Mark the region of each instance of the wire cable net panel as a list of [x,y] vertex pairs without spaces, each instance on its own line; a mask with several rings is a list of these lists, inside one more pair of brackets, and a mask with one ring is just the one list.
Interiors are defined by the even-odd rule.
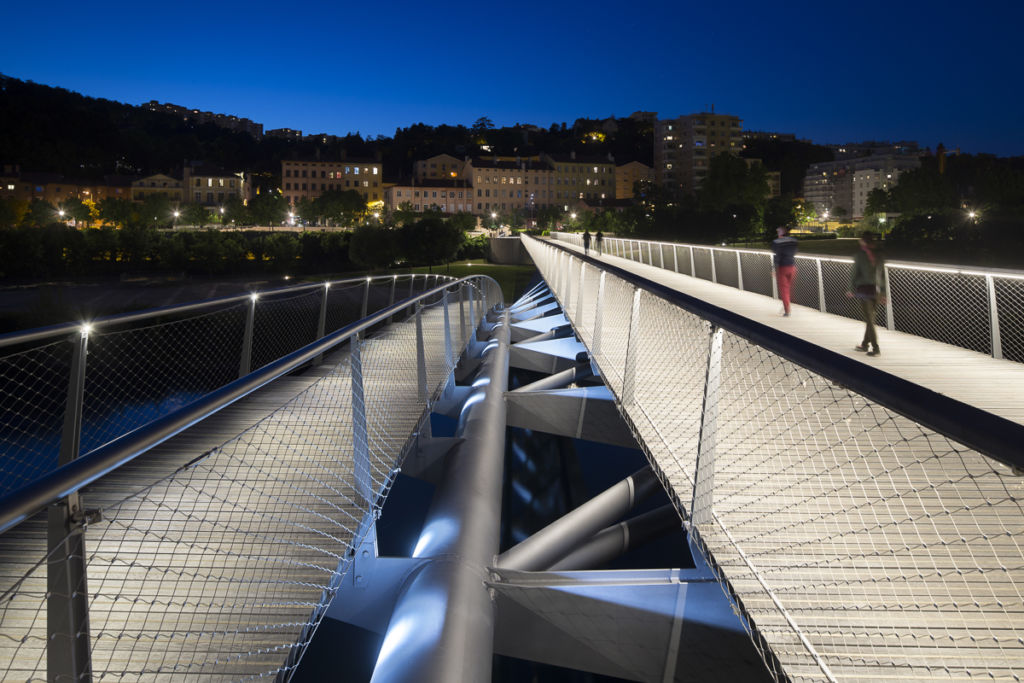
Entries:
[[[891,329],[1024,363],[1024,272],[925,266],[908,263],[888,263],[885,268],[889,295],[888,303],[878,305],[876,322]],[[692,245],[672,245],[647,241],[606,238],[606,253],[772,297],[772,253],[768,251]],[[853,259],[797,255],[798,276],[793,293],[793,302],[829,313],[860,320],[857,304],[846,297]],[[554,239],[582,247],[582,237],[577,233],[553,233]]]
[[[416,321],[412,316],[359,343],[359,355],[347,351],[331,371],[253,425],[196,459],[188,435],[140,457],[83,490],[83,507],[101,514],[84,528],[87,579],[75,589],[87,595],[93,679],[100,680],[241,680],[269,676],[289,677],[348,568],[365,517],[380,506],[428,405],[419,395]],[[72,633],[48,634],[46,516],[44,512],[0,537],[0,680],[46,680],[48,647],[68,647]],[[431,350],[427,398],[437,397],[457,358],[443,349],[444,303],[440,299],[421,310],[421,322]],[[475,329],[484,312],[479,302],[466,328]],[[458,349],[466,342],[455,317]],[[358,439],[364,438],[367,456],[360,459]],[[500,293],[487,291],[492,301],[500,301]],[[442,349],[434,350],[440,329]]]
[[[741,612],[768,665],[779,680],[893,680],[952,679],[1019,680],[1024,673],[1024,480],[1002,465],[834,383],[660,299],[605,273],[605,320],[620,319],[626,298],[634,300],[629,333],[624,340],[621,325],[580,336],[601,336],[596,359],[623,412],[684,517],[692,519],[697,543]],[[554,278],[560,250],[529,240],[527,246],[544,275]]]

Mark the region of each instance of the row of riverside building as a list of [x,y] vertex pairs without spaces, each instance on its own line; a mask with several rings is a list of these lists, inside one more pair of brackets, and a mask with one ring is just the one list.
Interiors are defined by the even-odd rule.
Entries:
[[[327,192],[350,190],[360,193],[372,210],[392,211],[403,207],[414,211],[437,210],[447,213],[468,212],[484,218],[496,213],[519,212],[528,217],[537,209],[553,207],[565,212],[620,207],[633,201],[636,184],[654,183],[685,195],[698,189],[713,157],[725,153],[738,156],[748,138],[796,139],[794,135],[743,131],[740,117],[715,112],[711,111],[660,120],[654,112],[635,112],[631,117],[646,121],[653,128],[653,167],[638,161],[617,164],[613,157],[539,153],[528,156],[491,156],[463,157],[441,154],[414,162],[412,176],[385,180],[385,169],[379,159],[281,160],[279,191],[294,209],[300,201],[315,199]],[[110,175],[98,181],[77,181],[53,174],[21,172],[17,167],[0,166],[0,198],[42,199],[55,204],[70,198],[98,201],[111,197],[141,202],[153,195],[163,195],[175,203],[198,203],[215,210],[233,199],[248,201],[255,195],[255,185],[246,171],[228,171],[199,162],[185,163],[180,173],[144,176]],[[919,165],[917,144],[904,142],[833,146],[838,161],[811,165],[804,180],[804,198],[822,214],[831,211],[857,218],[863,215],[871,188],[891,189],[903,172]],[[778,197],[781,187],[779,172],[768,172],[769,194]],[[241,119],[216,123],[244,130],[251,122]],[[175,108],[175,114],[200,118],[210,113]],[[151,103],[147,106],[155,110],[174,106]]]
[[32,200],[39,199],[55,204],[71,199],[99,201],[106,199],[122,199],[141,202],[154,195],[163,195],[173,203],[196,203],[212,208],[217,208],[234,199],[246,200],[251,198],[251,184],[247,173],[231,173],[219,168],[203,164],[185,164],[180,175],[156,174],[145,176],[120,174],[104,176],[97,180],[82,180],[51,173],[24,172],[17,166],[4,164],[0,169],[0,199]]

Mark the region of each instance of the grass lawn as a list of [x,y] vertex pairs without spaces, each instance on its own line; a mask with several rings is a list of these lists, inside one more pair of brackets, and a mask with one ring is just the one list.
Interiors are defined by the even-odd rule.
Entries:
[[459,278],[480,274],[492,277],[500,284],[506,304],[513,303],[526,289],[528,284],[537,272],[535,266],[490,264],[483,259],[476,259],[468,261],[460,261],[441,266],[436,266],[431,269],[425,267],[413,268],[411,272],[418,273],[431,273],[448,275]]

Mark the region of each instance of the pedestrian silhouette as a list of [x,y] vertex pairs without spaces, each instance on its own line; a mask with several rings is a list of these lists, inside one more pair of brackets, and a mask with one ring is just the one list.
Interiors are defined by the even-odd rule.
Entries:
[[603,235],[601,231],[597,231],[595,238],[595,245],[597,253],[600,256],[603,252]]
[[875,324],[875,319],[878,303],[884,304],[886,299],[884,284],[884,259],[877,244],[875,233],[866,230],[859,239],[860,251],[855,255],[851,278],[850,290],[846,293],[848,297],[857,299],[866,324],[865,332],[861,343],[854,348],[858,351],[867,352],[867,356],[877,356],[880,352]]
[[591,235],[587,229],[583,234],[582,238],[584,247],[585,255],[588,255],[591,241]]
[[789,316],[791,308],[791,293],[797,272],[795,261],[798,244],[796,239],[789,235],[789,227],[781,226],[777,228],[777,237],[771,244],[773,252],[773,262],[777,283],[779,296],[783,304],[783,316]]

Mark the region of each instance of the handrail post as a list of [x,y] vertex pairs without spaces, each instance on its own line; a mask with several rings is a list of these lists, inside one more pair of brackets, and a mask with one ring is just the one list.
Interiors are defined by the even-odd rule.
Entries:
[[422,302],[416,301],[415,308],[416,348],[418,397],[419,401],[429,406],[428,402],[426,365],[422,317]]
[[576,308],[577,326],[582,328],[583,322],[583,296],[585,277],[586,263],[580,260],[580,274],[576,302]]
[[694,249],[692,245],[688,246],[690,265],[690,277],[696,277]]
[[[49,508],[47,519],[47,547],[50,551],[47,558],[47,677],[49,681],[67,680],[78,681],[91,681],[91,664],[86,559],[83,522],[85,518],[79,495],[76,491]],[[89,328],[83,325],[77,337],[71,340],[74,345],[58,464],[63,466],[78,458],[80,451],[86,362]]]
[[[325,282],[324,285],[318,323],[318,328],[316,336],[317,341],[325,336],[326,328],[326,318],[328,298],[330,282]],[[319,365],[323,359],[323,354],[319,354],[312,362],[313,366]]]
[[1002,359],[1001,339],[998,307],[993,275],[985,275],[987,287],[989,306],[990,328],[991,350],[992,357],[998,359]]
[[883,268],[884,287],[884,291],[887,297],[886,306],[886,326],[889,331],[895,330],[892,292],[889,279],[889,267],[886,263]]
[[665,269],[664,254],[664,245],[659,242],[659,249],[660,265],[661,269]]
[[698,527],[711,520],[717,421],[722,356],[723,332],[720,327],[712,326],[709,341],[709,350],[698,444],[691,513],[693,524]]
[[744,291],[744,284],[743,279],[742,266],[741,255],[739,250],[735,251],[736,257],[738,289],[741,291]]
[[561,298],[561,303],[564,312],[567,309],[572,291],[572,273],[575,262],[574,257],[570,256],[564,270],[564,291]]
[[[395,301],[396,291],[396,287],[398,275],[394,275],[392,281],[390,289],[389,300],[389,307],[394,305]],[[391,324],[393,321],[393,314],[387,318],[387,324]]]
[[458,292],[459,312],[460,334],[460,351],[465,348],[468,341],[465,304],[465,292],[466,286],[464,283],[459,286]]
[[819,309],[822,313],[826,312],[826,304],[822,266],[822,262],[820,258],[816,258],[815,257],[818,287]]
[[360,319],[366,318],[368,314],[368,304],[370,285],[371,281],[371,277],[367,276],[366,280],[365,285],[363,296]]
[[714,248],[709,248],[709,253],[711,268],[711,281],[717,285],[717,275],[715,257],[715,252]]
[[636,347],[639,336],[641,297],[641,289],[634,287],[625,360],[623,379],[623,395],[622,402],[624,406],[631,407],[635,401],[635,390],[637,359],[637,351]]
[[442,304],[444,328],[444,336],[445,356],[448,363],[451,363],[453,359],[453,349],[448,298],[448,290],[446,287],[442,294]]
[[679,273],[678,254],[678,245],[673,245],[674,272]]
[[601,330],[603,322],[603,315],[602,317],[604,299],[605,281],[606,272],[602,270],[599,280],[596,302],[594,329],[592,337],[592,353],[595,357],[599,354],[601,343]]
[[250,305],[247,312],[239,370],[239,377],[243,377],[249,374],[251,370],[254,329],[254,320],[256,303],[259,297],[258,293],[252,293],[250,296]]
[[[412,298],[414,292],[414,288],[415,274],[411,273],[410,274],[409,289],[408,294],[408,298]],[[415,306],[410,313],[415,314]]]
[[359,333],[355,333],[349,338],[350,350],[350,368],[352,397],[351,401],[353,425],[353,468],[356,480],[356,490],[372,510],[375,502],[372,479],[368,441],[368,431],[361,357],[361,349],[362,341]]

